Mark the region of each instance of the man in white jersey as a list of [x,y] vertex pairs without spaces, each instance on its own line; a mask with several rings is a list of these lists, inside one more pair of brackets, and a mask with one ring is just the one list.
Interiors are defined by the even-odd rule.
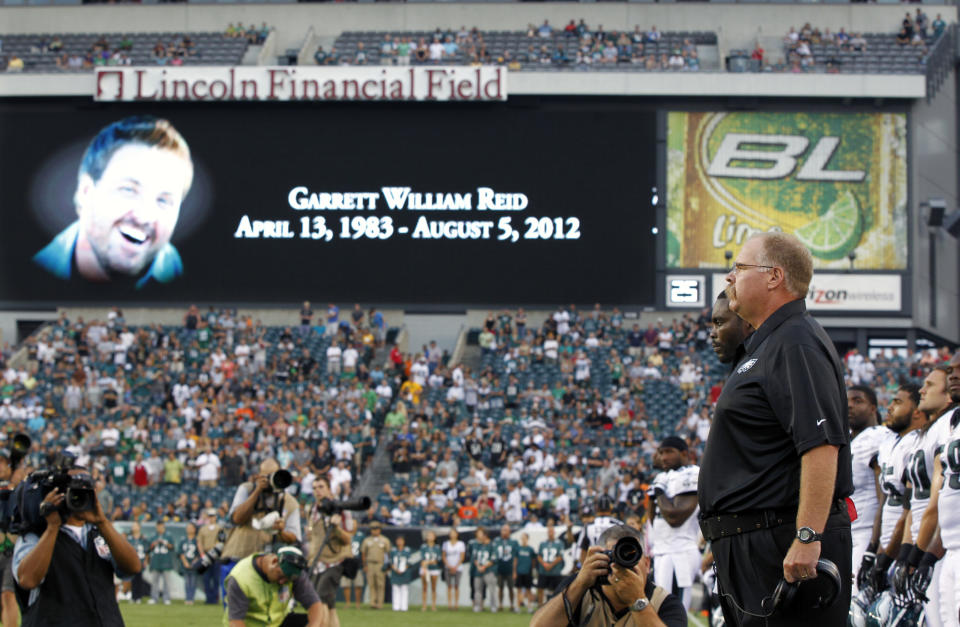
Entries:
[[[905,477],[905,451],[912,450],[923,426],[927,424],[927,417],[918,407],[920,400],[920,388],[911,382],[900,387],[888,405],[885,425],[897,436],[892,440],[885,441],[878,451],[878,463],[881,469],[880,485],[883,492],[882,503],[874,520],[873,535],[860,564],[857,585],[862,588],[869,580],[878,593],[889,587],[888,572],[898,551],[903,528],[904,500],[906,492]],[[891,542],[896,534],[897,542]]]
[[[924,513],[929,505],[934,471],[933,466],[939,444],[946,436],[944,432],[948,427],[949,419],[943,420],[944,412],[950,403],[946,385],[946,374],[942,368],[936,368],[927,376],[921,389],[921,400],[919,408],[932,419],[922,431],[916,445],[907,457],[907,479],[909,494],[909,508],[906,513],[902,542],[894,570],[893,584],[898,595],[902,597],[911,593],[911,574],[919,563],[920,554],[914,551]],[[940,627],[938,581],[940,566],[934,570],[934,580],[928,590],[929,600],[926,604],[926,623],[931,627]]]
[[577,544],[580,549],[580,564],[583,564],[586,558],[587,550],[590,546],[596,546],[602,533],[611,526],[624,523],[611,515],[615,506],[614,500],[608,494],[603,494],[596,500],[596,517],[588,524],[584,525],[577,539]]
[[[938,431],[937,450],[929,505],[923,516],[915,547],[908,562],[915,568],[911,580],[911,587],[915,593],[932,599],[935,595],[939,600],[940,618],[943,625],[958,625],[957,603],[960,599],[956,594],[956,554],[960,548],[960,512],[957,497],[960,492],[960,478],[949,468],[960,466],[960,411],[956,408],[960,400],[960,352],[957,352],[944,370],[946,390],[951,404],[938,421],[938,425],[944,425]],[[952,556],[950,560],[939,562],[945,551]],[[944,578],[944,569],[951,572]]]
[[693,585],[700,567],[701,555],[698,546],[699,525],[697,516],[698,510],[697,487],[700,470],[698,466],[689,464],[687,443],[681,437],[669,436],[662,441],[656,453],[663,471],[655,477],[648,492],[651,496],[649,518],[653,520],[652,551],[654,566],[654,582],[680,598],[686,610],[690,609]]
[[[895,433],[888,428],[877,424],[877,397],[872,389],[863,385],[857,385],[847,389],[848,413],[851,435],[851,449],[854,492],[852,497],[858,516],[851,526],[853,549],[851,564],[856,568],[860,565],[871,541],[882,492],[879,479],[881,469],[877,460],[880,447],[886,442],[895,439]],[[857,573],[854,573],[854,584],[853,595],[857,593]]]

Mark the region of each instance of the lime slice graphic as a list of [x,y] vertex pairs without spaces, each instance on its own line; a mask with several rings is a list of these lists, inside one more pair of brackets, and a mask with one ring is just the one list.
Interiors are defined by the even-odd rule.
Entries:
[[797,229],[794,233],[802,243],[808,247],[814,256],[825,259],[839,259],[844,257],[858,245],[862,234],[862,218],[856,199],[852,192],[846,191],[832,204],[827,212],[817,219]]

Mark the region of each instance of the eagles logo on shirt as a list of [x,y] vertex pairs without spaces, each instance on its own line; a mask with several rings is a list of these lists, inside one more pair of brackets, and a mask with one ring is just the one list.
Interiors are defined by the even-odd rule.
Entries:
[[737,374],[743,374],[748,371],[759,361],[755,358],[749,360],[742,365],[736,370]]

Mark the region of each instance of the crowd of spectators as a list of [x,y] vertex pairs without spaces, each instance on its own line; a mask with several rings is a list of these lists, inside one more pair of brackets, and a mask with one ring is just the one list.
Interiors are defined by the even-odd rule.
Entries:
[[188,520],[201,510],[218,507],[224,515],[236,486],[247,479],[263,459],[272,457],[297,477],[296,495],[308,502],[316,474],[330,474],[335,494],[349,496],[353,479],[364,467],[376,447],[376,415],[382,415],[386,403],[372,391],[385,377],[376,357],[384,353],[385,320],[380,312],[356,309],[343,319],[332,304],[314,325],[312,308],[306,303],[295,325],[273,328],[229,310],[189,308],[180,326],[130,326],[116,307],[106,320],[61,319],[25,343],[28,355],[23,366],[14,369],[4,357],[0,390],[1,438],[22,429],[34,440],[32,467],[43,467],[49,462],[42,454],[68,449],[102,481],[110,500],[104,508],[119,520]]
[[[791,27],[784,38],[785,63],[773,69],[796,72],[812,71],[819,61],[823,66],[823,70],[829,73],[839,72],[842,61],[837,53],[855,53],[863,57],[868,53],[884,53],[874,49],[869,38],[861,32],[849,32],[842,26],[835,33],[828,28],[821,29],[808,23],[799,28]],[[926,55],[930,46],[942,35],[947,25],[939,13],[932,23],[919,6],[913,14],[907,12],[895,37],[895,42],[901,50],[909,47],[922,57]],[[759,62],[761,67],[765,67],[764,51],[758,41],[751,54],[751,58]]]
[[196,46],[188,34],[183,37],[166,42],[159,40],[154,44],[151,54],[153,61],[159,65],[167,65],[176,66],[183,65],[185,59],[197,56],[198,51]]
[[241,22],[229,24],[224,33],[225,38],[246,39],[249,44],[254,45],[259,45],[263,44],[269,34],[271,29],[266,22],[262,22],[260,28],[251,23],[248,27],[244,28]]
[[[709,348],[709,311],[642,326],[628,322],[618,310],[605,311],[598,307],[580,314],[572,305],[531,326],[524,311],[491,313],[477,339],[483,353],[482,367],[477,372],[463,366],[434,365],[427,355],[415,356],[397,404],[387,418],[395,479],[382,487],[368,517],[393,525],[456,525],[460,523],[538,525],[547,519],[577,523],[581,509],[606,493],[615,499],[621,516],[641,511],[657,445],[667,435],[680,434],[698,457],[710,430],[713,409],[726,373]],[[922,369],[949,357],[949,352],[926,350],[908,358],[886,351],[870,359],[853,350],[845,355],[848,382],[873,385],[884,404],[902,381],[920,376]]]
[[[592,29],[582,20],[572,20],[562,29],[554,29],[546,19],[540,26],[528,25],[523,49],[513,49],[501,42],[491,43],[478,28],[462,26],[458,30],[438,28],[428,37],[419,37],[385,34],[378,47],[377,63],[391,65],[463,63],[474,65],[495,63],[518,69],[524,64],[575,66],[629,64],[651,70],[700,70],[700,63],[696,46],[689,37],[677,42],[675,47],[663,52],[657,47],[664,35],[654,26],[644,31],[638,24],[632,31],[605,30],[602,25]],[[319,65],[362,65],[372,62],[368,44],[361,41],[350,52],[343,53],[335,48],[325,51],[321,46],[313,56]]]
[[[103,490],[106,509],[118,520],[199,521],[203,511],[225,518],[235,487],[250,476],[261,460],[272,457],[294,474],[293,493],[308,504],[315,476],[326,476],[336,497],[349,497],[381,438],[388,444],[393,473],[361,520],[397,525],[480,523],[538,524],[547,519],[577,523],[582,508],[606,493],[615,499],[623,516],[641,508],[658,443],[668,435],[681,435],[696,456],[701,453],[726,371],[709,346],[710,310],[641,326],[616,309],[563,307],[544,319],[531,320],[524,310],[491,312],[477,334],[479,365],[448,364],[449,356],[433,342],[410,355],[387,343],[383,314],[355,306],[348,314],[332,304],[318,313],[305,301],[293,325],[273,328],[229,310],[189,308],[179,326],[131,326],[116,307],[104,321],[62,318],[26,341],[27,358],[20,367],[10,366],[10,347],[4,347],[0,393],[0,441],[23,429],[35,440],[35,451],[69,450],[92,469]],[[851,349],[844,357],[849,382],[874,386],[883,406],[902,381],[915,378],[950,354],[929,349],[908,357],[888,351],[869,357]],[[48,462],[35,452],[28,463],[41,468]]]
[[[51,67],[61,71],[88,71],[96,67],[111,66],[128,66],[135,64],[154,63],[160,65],[179,66],[206,58],[207,50],[203,45],[210,45],[210,40],[198,43],[195,37],[188,34],[169,35],[151,42],[139,35],[115,33],[111,35],[101,35],[94,41],[85,38],[82,44],[69,41],[65,44],[64,39],[58,35],[39,36],[26,47],[0,58],[0,69],[10,72],[21,72],[34,66]],[[264,23],[258,28],[252,25],[246,28],[231,24],[223,35],[223,40],[239,38],[245,39],[249,43],[263,43],[270,30],[268,24]],[[29,59],[24,61],[25,54]]]

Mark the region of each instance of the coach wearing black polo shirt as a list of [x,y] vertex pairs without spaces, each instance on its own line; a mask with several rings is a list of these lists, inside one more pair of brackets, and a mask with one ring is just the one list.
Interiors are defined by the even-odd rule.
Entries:
[[[730,308],[757,330],[747,338],[720,396],[701,465],[698,494],[703,535],[712,542],[722,606],[727,625],[814,625],[821,627],[845,624],[850,602],[850,577],[844,577],[836,602],[829,607],[813,609],[824,592],[825,578],[815,582],[818,558],[833,560],[841,573],[852,573],[850,519],[844,500],[852,491],[846,396],[841,363],[825,330],[806,312],[804,299],[813,273],[811,254],[795,237],[781,233],[761,233],[746,241],[727,279]],[[790,609],[771,607],[774,590],[781,579],[801,583]]]

